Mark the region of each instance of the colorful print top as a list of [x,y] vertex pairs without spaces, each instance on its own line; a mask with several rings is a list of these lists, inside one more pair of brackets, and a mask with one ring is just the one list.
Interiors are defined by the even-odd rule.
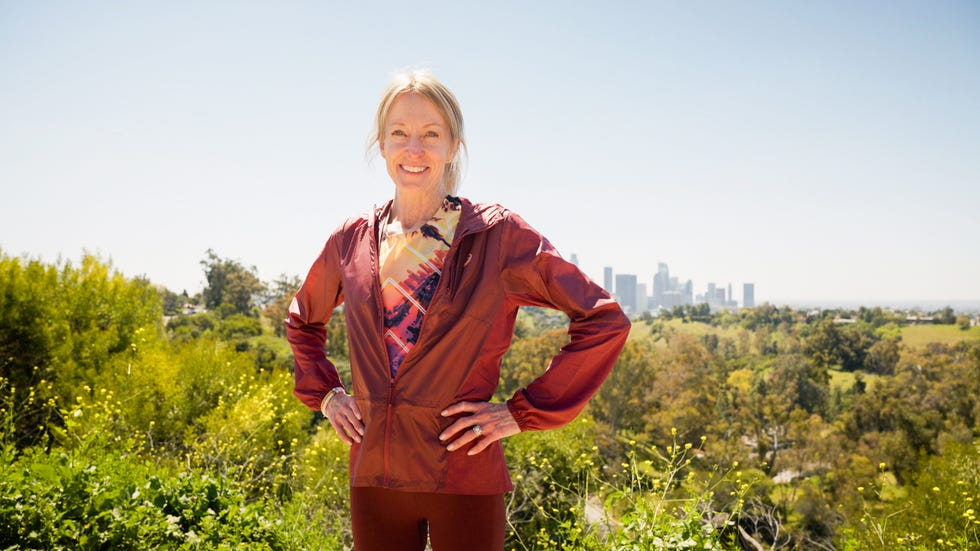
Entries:
[[431,219],[416,230],[408,234],[403,233],[399,223],[391,222],[382,227],[379,239],[379,276],[384,312],[384,340],[388,352],[390,375],[394,378],[403,360],[418,340],[423,319],[436,288],[455,233],[460,213],[461,204],[458,198],[447,196],[442,206]]

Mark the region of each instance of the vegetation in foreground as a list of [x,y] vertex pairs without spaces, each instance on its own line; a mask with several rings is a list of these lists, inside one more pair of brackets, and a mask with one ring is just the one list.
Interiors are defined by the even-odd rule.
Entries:
[[[935,333],[954,335],[934,343],[915,330],[915,344],[905,343],[904,315],[878,310],[807,313],[765,306],[733,313],[680,309],[639,322],[611,378],[583,417],[559,431],[514,436],[505,445],[517,489],[509,495],[509,549],[965,549],[980,547],[975,498],[980,494],[980,468],[976,421],[980,413],[980,341],[956,319]],[[139,279],[125,279],[96,258],[54,265],[0,255],[0,549],[349,549],[345,446],[291,395],[291,360],[278,323],[298,278],[284,277],[264,285],[251,269],[210,252],[202,264],[209,284],[202,298],[206,312],[182,314],[183,303],[197,302]],[[521,313],[513,348],[502,366],[501,400],[541,370],[564,336],[561,317],[531,308]],[[336,316],[329,329],[331,354],[345,370],[343,316]]]

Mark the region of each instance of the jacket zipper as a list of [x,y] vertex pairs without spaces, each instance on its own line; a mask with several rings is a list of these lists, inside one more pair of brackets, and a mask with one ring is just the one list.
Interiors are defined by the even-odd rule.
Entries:
[[[389,380],[389,384],[386,402],[386,410],[383,445],[383,487],[388,487],[390,483],[390,449],[391,427],[393,412],[394,384],[395,380],[390,374],[390,360],[386,347],[382,342],[382,347],[385,359],[385,364],[383,368],[387,373]],[[378,222],[378,215],[376,214],[372,235],[373,239],[371,244],[374,291],[374,297],[377,307],[379,327],[379,335],[384,335],[384,310],[378,281],[380,269],[378,243],[380,228]],[[374,212],[378,212],[377,207]]]
[[383,487],[389,487],[390,481],[390,447],[391,425],[393,410],[393,397],[394,379],[391,379],[389,385],[386,409],[385,432],[383,451],[383,458],[384,474]]

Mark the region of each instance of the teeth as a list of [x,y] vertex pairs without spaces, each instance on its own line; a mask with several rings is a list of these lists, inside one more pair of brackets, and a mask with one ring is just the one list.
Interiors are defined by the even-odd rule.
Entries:
[[403,169],[409,172],[415,173],[419,173],[425,170],[425,167],[418,167],[401,165]]

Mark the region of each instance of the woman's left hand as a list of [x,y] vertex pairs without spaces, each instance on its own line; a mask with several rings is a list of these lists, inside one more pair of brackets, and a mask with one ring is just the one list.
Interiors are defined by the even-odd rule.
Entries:
[[[475,445],[468,451],[466,455],[475,455],[481,452],[494,442],[521,432],[519,427],[505,403],[477,402],[459,402],[448,407],[442,412],[442,416],[450,416],[468,412],[472,414],[460,418],[446,429],[439,437],[442,442],[451,441],[446,448],[451,452],[456,450],[471,442],[476,441]],[[457,439],[451,440],[459,431],[464,431]]]

